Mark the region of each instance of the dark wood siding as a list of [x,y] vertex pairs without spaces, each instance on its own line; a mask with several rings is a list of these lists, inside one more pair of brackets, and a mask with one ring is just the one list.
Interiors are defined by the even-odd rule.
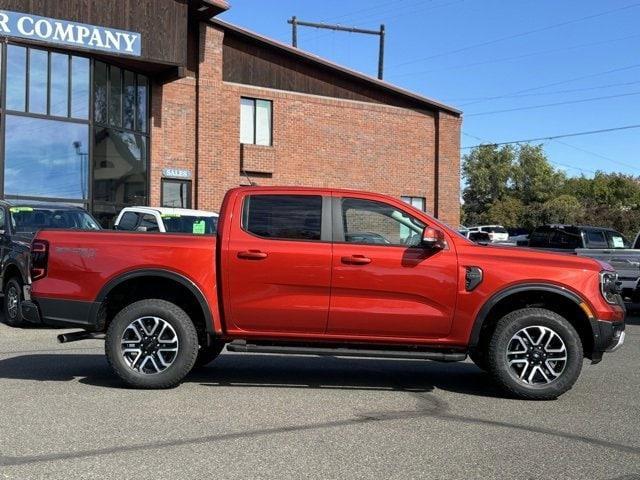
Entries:
[[184,0],[0,0],[0,9],[33,14],[58,19],[81,22],[88,24],[121,29],[140,33],[142,37],[142,61],[184,66],[186,62],[187,46],[188,2]]
[[249,38],[243,37],[234,32],[226,30],[223,47],[223,81],[330,97],[392,105],[410,108],[423,108],[410,100],[391,94],[383,89],[367,84],[345,74],[317,64],[267,45],[258,43]]

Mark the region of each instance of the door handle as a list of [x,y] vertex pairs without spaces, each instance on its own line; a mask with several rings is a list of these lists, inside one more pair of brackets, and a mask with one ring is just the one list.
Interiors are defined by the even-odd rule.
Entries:
[[371,259],[363,255],[353,255],[351,256],[345,256],[341,258],[342,263],[352,265],[366,265],[371,263]]
[[240,259],[255,260],[261,260],[267,258],[268,254],[264,252],[257,250],[249,250],[247,251],[242,251],[237,253],[237,257]]

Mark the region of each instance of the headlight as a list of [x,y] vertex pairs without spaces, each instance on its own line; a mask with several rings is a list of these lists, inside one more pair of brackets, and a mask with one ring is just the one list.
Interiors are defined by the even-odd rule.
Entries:
[[618,280],[618,276],[616,272],[604,271],[600,273],[600,282],[601,292],[604,298],[607,302],[611,304],[615,304],[619,303],[618,296],[621,291],[621,284]]

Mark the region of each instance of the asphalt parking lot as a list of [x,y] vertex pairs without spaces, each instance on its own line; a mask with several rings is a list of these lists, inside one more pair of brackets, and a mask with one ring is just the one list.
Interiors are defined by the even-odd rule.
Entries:
[[550,402],[527,402],[504,398],[487,375],[470,363],[444,364],[409,361],[224,354],[212,366],[191,375],[183,385],[171,391],[137,391],[124,389],[109,371],[99,340],[60,345],[55,343],[56,331],[16,330],[0,324],[0,478],[23,479],[54,478],[66,479],[111,478],[401,478],[640,479],[640,318],[631,318],[627,330],[627,342],[623,349],[606,357],[599,366],[586,365],[576,387],[558,400]]

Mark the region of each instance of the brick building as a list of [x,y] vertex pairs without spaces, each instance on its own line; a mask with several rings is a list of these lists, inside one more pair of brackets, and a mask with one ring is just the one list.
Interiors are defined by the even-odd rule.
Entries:
[[3,195],[8,197],[43,198],[84,204],[107,225],[123,205],[148,204],[217,210],[226,189],[242,184],[329,186],[370,190],[402,197],[453,225],[459,224],[459,152],[461,113],[456,109],[348,69],[215,18],[228,7],[224,2],[201,0],[112,0],[39,2],[28,0],[0,0],[0,36],[6,36],[2,54],[6,67],[2,69],[3,181]]

